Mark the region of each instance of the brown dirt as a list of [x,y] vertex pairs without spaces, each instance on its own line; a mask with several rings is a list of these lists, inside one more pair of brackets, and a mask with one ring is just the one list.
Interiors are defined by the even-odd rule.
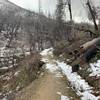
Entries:
[[60,93],[65,96],[69,97],[70,99],[71,100],[79,100],[79,98],[75,93],[69,86],[68,84],[69,84],[67,80],[66,82],[66,78],[65,76],[59,77],[54,77],[56,76],[49,72],[44,72],[44,76],[43,74],[40,78],[39,76],[39,79],[35,80],[31,85],[24,89],[21,93],[16,96],[15,100],[61,100],[61,96]]
[[[65,75],[64,76],[60,70],[57,70],[57,72],[53,72],[55,73],[48,71],[50,70],[46,70],[40,75],[41,76],[37,79],[30,85],[24,89],[18,94],[14,100],[61,100],[62,95],[65,96],[66,96],[71,100],[80,100],[80,99],[76,94],[74,90],[69,86],[69,83]],[[53,63],[55,65],[57,64],[53,61],[51,56],[47,55],[43,57],[46,58],[49,60],[49,63]],[[61,76],[57,76],[56,73],[60,75]]]

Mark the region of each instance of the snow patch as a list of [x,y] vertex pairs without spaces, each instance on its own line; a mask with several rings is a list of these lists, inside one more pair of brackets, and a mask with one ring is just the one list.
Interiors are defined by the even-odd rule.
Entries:
[[53,48],[51,48],[43,50],[40,54],[44,56],[50,54],[48,55],[52,55]]
[[53,64],[48,64],[50,63],[46,64],[46,69],[50,70],[48,71],[54,72],[58,70],[59,68]]
[[67,96],[61,95],[61,100],[70,100]]
[[57,92],[58,95],[61,95],[61,92]]
[[47,68],[50,72],[55,74],[55,77],[63,77],[60,71],[58,70],[61,70],[59,67],[54,64],[48,64],[50,63],[46,64],[46,70]]
[[57,94],[61,96],[61,100],[71,100],[66,96],[62,95],[62,93],[61,92],[57,92]]
[[18,72],[15,72],[14,76],[19,76],[17,75],[21,72],[20,71],[16,71]]
[[89,86],[87,82],[83,79],[76,73],[72,73],[72,69],[71,66],[67,65],[63,62],[61,62],[57,61],[58,65],[62,70],[63,72],[67,77],[70,82],[71,86],[76,90],[78,95],[83,97],[80,99],[83,100],[98,100],[98,97],[94,96],[91,92],[92,92],[92,87]]
[[85,82],[85,80],[80,77],[77,73],[72,73],[72,69],[71,66],[64,64],[66,63],[60,62],[57,61],[58,65],[62,70],[63,72],[67,77],[71,83],[73,87],[77,90],[82,91],[80,90],[85,90],[83,91],[91,89],[91,86],[90,88],[87,82]]
[[[72,67],[68,65],[63,62],[59,62],[59,61],[52,60],[53,63],[54,61],[54,64],[51,64],[51,60],[50,62],[48,58],[45,58],[45,56],[49,56],[47,55],[53,56],[53,51],[52,53],[53,49],[51,48],[49,49],[47,49],[42,52],[41,53],[41,54],[43,57],[42,61],[43,59],[47,64],[46,65],[46,69],[48,69],[52,72],[55,72],[53,73],[57,72],[57,70],[61,69],[62,71],[66,76],[70,83],[72,87],[73,88],[74,88],[78,95],[81,96],[81,100],[97,100],[100,98],[95,96],[92,94],[92,87],[89,86],[87,82],[83,79],[80,77],[82,76],[80,76],[76,73],[72,73]],[[69,100],[69,98],[66,98],[68,97],[62,95],[61,98],[61,100]],[[58,94],[60,94],[59,92]]]
[[90,64],[91,68],[90,69],[92,73],[91,72],[90,76],[100,76],[100,60],[98,60],[97,63],[92,63]]
[[97,98],[93,95],[87,91],[86,90],[83,94],[83,98],[82,96],[81,100],[98,100],[100,98]]

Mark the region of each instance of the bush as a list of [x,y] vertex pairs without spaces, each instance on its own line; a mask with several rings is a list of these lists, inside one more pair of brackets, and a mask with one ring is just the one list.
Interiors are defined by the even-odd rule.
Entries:
[[88,78],[89,74],[90,76],[91,71],[86,67],[87,68],[83,68],[77,72],[81,75],[79,76],[82,76],[84,79]]
[[42,62],[40,58],[42,57],[40,55],[36,53],[37,54],[31,54],[33,55],[29,56],[23,61],[22,62],[20,66],[21,66],[21,70],[19,74],[16,79],[13,79],[13,83],[12,81],[11,86],[12,90],[14,90],[18,87],[20,87],[20,89],[21,89],[28,85],[29,84],[38,77],[39,73],[40,69],[41,71],[42,65],[45,63],[43,62]]
[[69,43],[65,41],[60,41],[62,42],[58,42],[54,48],[54,51],[53,52],[55,56],[58,56],[62,54],[66,51],[69,51],[67,50],[66,50],[69,44]]
[[100,51],[98,52],[97,53],[94,58],[93,58],[89,61],[92,63],[97,62],[98,59],[100,59]]

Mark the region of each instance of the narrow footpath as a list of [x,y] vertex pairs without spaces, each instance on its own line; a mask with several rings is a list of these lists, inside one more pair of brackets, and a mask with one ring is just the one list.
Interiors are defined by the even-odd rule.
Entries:
[[49,55],[43,55],[43,59],[41,60],[43,60],[47,63],[44,66],[45,71],[42,73],[41,74],[39,78],[37,79],[30,85],[24,89],[23,90],[15,99],[16,100],[80,100],[80,98],[76,95],[75,91],[71,88],[67,79],[65,75],[64,75],[59,67],[57,67],[57,63],[53,60],[52,61],[52,57],[48,54]]

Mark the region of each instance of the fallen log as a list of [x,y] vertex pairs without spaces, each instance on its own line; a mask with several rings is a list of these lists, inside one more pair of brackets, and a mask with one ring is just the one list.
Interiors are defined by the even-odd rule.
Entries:
[[[83,44],[82,46],[81,45],[79,49],[80,56],[77,57],[75,56],[74,58],[75,58],[74,61],[72,61],[71,65],[72,65],[72,71],[75,72],[79,70],[80,65],[86,64],[85,63],[89,63],[90,60],[92,59],[93,57],[95,57],[96,54],[96,55],[98,50],[100,50],[99,46],[100,47],[100,37],[93,39],[92,41],[87,42],[87,43]],[[76,67],[78,67],[77,69]],[[74,55],[75,55],[75,54]]]
[[80,45],[80,50],[84,52],[91,48],[91,47],[96,46],[100,46],[100,37],[94,39],[93,40],[86,43],[81,46]]

